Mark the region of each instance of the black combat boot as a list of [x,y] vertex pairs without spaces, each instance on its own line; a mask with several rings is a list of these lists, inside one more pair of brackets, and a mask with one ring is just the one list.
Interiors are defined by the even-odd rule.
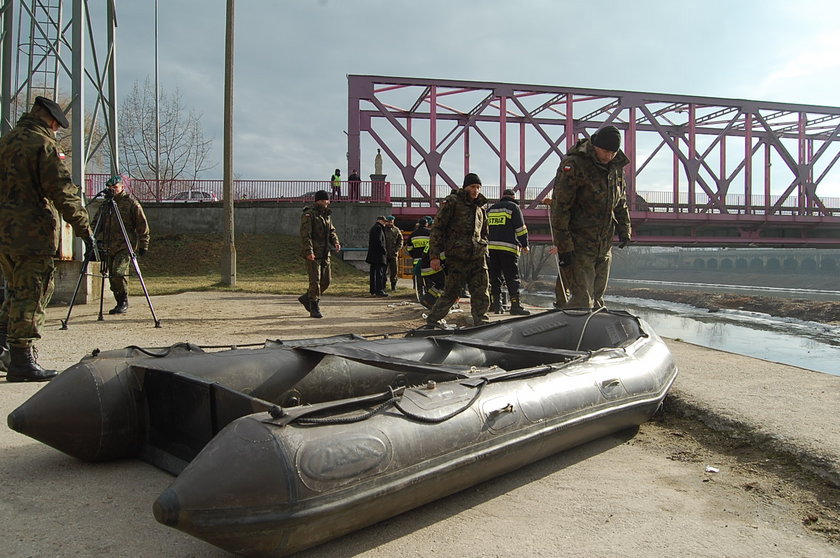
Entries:
[[112,315],[117,314],[123,314],[127,312],[128,307],[128,303],[127,294],[117,298],[117,305],[108,312]]
[[0,370],[7,371],[10,363],[10,357],[9,348],[7,342],[7,324],[3,322],[0,326]]
[[490,311],[496,314],[504,314],[504,310],[499,295],[492,295],[491,300]]
[[311,300],[309,297],[308,293],[304,293],[304,294],[299,297],[298,296],[298,301],[302,304],[307,311],[311,311]]
[[519,297],[511,297],[511,301],[510,314],[513,315],[530,315],[531,313],[530,311],[522,307],[520,302]]
[[322,318],[323,316],[320,311],[319,306],[319,301],[310,300],[310,317],[315,318]]
[[8,382],[36,382],[49,381],[57,375],[57,371],[43,369],[37,362],[32,346],[16,346],[12,345],[10,348],[10,363],[6,378]]
[[391,281],[391,291],[395,291],[396,289],[396,281]]

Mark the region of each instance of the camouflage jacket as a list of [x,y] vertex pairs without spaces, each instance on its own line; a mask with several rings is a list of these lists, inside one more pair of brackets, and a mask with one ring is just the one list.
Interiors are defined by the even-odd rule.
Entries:
[[[140,203],[131,197],[125,190],[113,197],[133,250],[148,249],[150,237],[148,222]],[[102,240],[109,253],[113,254],[127,249],[117,220],[113,212],[107,211],[111,204],[106,200],[100,206],[94,221],[96,227],[94,234],[97,240]]]
[[53,132],[40,118],[25,113],[18,122],[16,127],[0,139],[0,252],[13,255],[54,255],[58,248],[60,232],[59,214],[71,225],[76,236],[88,237],[89,217],[67,168],[59,156]]
[[605,165],[597,161],[593,147],[587,139],[578,142],[561,162],[555,177],[550,216],[555,245],[560,253],[575,251],[602,257],[610,251],[614,234],[630,239],[631,227],[627,203],[623,167],[630,162],[620,149],[613,160]]
[[480,193],[474,201],[469,200],[466,190],[462,188],[447,196],[438,212],[431,229],[429,254],[431,259],[440,258],[441,252],[445,252],[447,257],[462,260],[471,260],[486,257],[487,253],[488,224],[484,206],[488,200]]
[[385,227],[386,253],[387,257],[390,258],[396,257],[404,243],[402,232],[396,225]]
[[314,254],[316,259],[329,259],[330,249],[339,246],[339,240],[330,218],[331,212],[329,208],[322,208],[317,205],[305,207],[301,218],[300,232],[301,244],[301,256],[305,258],[310,254]]

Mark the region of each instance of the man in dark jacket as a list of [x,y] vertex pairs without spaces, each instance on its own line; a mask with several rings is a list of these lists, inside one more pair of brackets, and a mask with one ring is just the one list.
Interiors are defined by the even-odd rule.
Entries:
[[498,314],[502,314],[501,286],[504,279],[511,302],[510,314],[515,315],[527,315],[531,313],[520,305],[520,280],[518,266],[519,251],[529,252],[528,233],[521,209],[514,199],[514,191],[507,189],[500,200],[488,209],[488,223],[489,275],[491,302],[491,309]]
[[91,249],[93,242],[88,215],[70,175],[56,148],[55,134],[59,128],[66,128],[70,125],[60,106],[50,99],[37,96],[29,113],[23,113],[15,128],[0,139],[0,261],[0,268],[7,281],[7,296],[0,307],[0,353],[5,353],[7,346],[10,356],[6,379],[10,382],[48,381],[58,373],[54,370],[45,370],[37,362],[33,352],[33,342],[41,337],[40,331],[45,319],[45,310],[54,291],[54,257],[58,249],[61,225],[59,215],[72,226],[75,235],[85,240],[86,248]]
[[487,248],[488,226],[484,206],[487,200],[481,193],[481,181],[476,174],[470,173],[465,176],[462,188],[449,195],[442,204],[435,218],[430,237],[430,267],[434,270],[441,270],[441,253],[446,253],[447,273],[444,292],[437,300],[427,316],[427,324],[435,325],[448,314],[450,308],[457,300],[465,285],[470,289],[472,318],[475,325],[489,323],[487,312],[490,302],[488,292]]
[[[125,179],[120,175],[115,175],[105,184],[111,193],[106,196],[106,200],[100,207],[95,218],[97,238],[103,241],[106,252],[105,260],[109,278],[110,288],[117,304],[108,314],[122,314],[127,312],[128,304],[128,295],[127,291],[129,267],[132,262],[128,247],[128,243],[138,256],[143,256],[148,249],[150,237],[148,223],[140,203],[125,191]],[[112,198],[124,227],[127,238],[123,236],[123,232],[114,212],[114,208],[110,202]]]
[[623,169],[630,161],[620,149],[620,133],[616,127],[609,125],[599,130],[589,139],[580,140],[561,162],[554,183],[550,217],[559,266],[568,269],[562,276],[570,281],[566,286],[571,293],[566,308],[598,308],[604,306],[604,296],[611,266],[611,245],[616,232],[622,249],[632,238]]
[[386,242],[386,220],[384,216],[379,216],[369,232],[369,239],[366,260],[370,267],[370,294],[379,297],[385,297],[390,296],[385,292],[386,278],[387,257]]
[[331,282],[330,253],[331,249],[338,253],[342,249],[334,227],[331,221],[330,196],[325,190],[319,190],[315,195],[315,201],[313,205],[304,208],[300,223],[301,253],[306,262],[309,279],[309,290],[298,298],[299,302],[310,312],[310,316],[314,318],[323,318],[319,305],[321,294],[326,291]]

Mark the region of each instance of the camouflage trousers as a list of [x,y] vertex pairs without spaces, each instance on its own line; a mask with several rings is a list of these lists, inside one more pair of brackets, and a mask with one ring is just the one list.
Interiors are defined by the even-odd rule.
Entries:
[[604,306],[604,295],[607,286],[611,264],[611,252],[608,251],[603,257],[584,253],[576,253],[573,264],[563,270],[562,277],[570,294],[570,298],[565,305],[566,308],[599,308]]
[[108,254],[105,262],[109,279],[110,289],[117,300],[127,295],[128,278],[131,260],[127,250],[121,250],[113,254]]
[[387,256],[387,277],[389,278],[391,283],[396,283],[398,278],[399,268],[399,260],[397,256]]
[[469,288],[471,300],[471,310],[474,323],[480,323],[488,320],[487,312],[490,302],[488,291],[489,282],[488,275],[488,270],[485,258],[470,260],[460,260],[450,257],[446,259],[447,269],[443,294],[438,298],[428,315],[427,322],[432,323],[439,321],[447,315],[451,307],[458,299],[465,285]]
[[52,256],[40,255],[18,256],[0,253],[0,267],[7,284],[7,292],[0,309],[0,322],[7,323],[7,339],[9,345],[22,346],[30,345],[33,340],[41,338],[40,331],[45,320],[45,310],[54,292],[54,273],[55,265]]
[[316,259],[312,260],[306,260],[306,263],[309,281],[308,297],[314,301],[319,301],[322,294],[327,290],[331,283],[331,268],[329,259]]

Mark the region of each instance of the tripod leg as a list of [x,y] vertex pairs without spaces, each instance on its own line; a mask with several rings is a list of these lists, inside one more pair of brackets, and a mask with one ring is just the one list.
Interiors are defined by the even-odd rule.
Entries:
[[136,255],[134,253],[131,249],[131,259],[134,269],[137,274],[138,278],[142,288],[155,324],[156,329],[161,327],[160,322],[157,318],[147,289],[138,264]]
[[90,260],[87,256],[83,261],[79,277],[70,302],[66,318],[62,320],[60,329],[64,330],[68,329],[67,325],[69,321],[82,280],[86,273]]
[[131,263],[137,275],[139,280],[151,312],[156,328],[161,327],[160,322],[157,318],[147,289],[140,270],[137,260],[137,256],[133,248],[120,213],[115,201],[112,197],[110,201],[112,213],[115,217],[123,237],[124,242],[129,254]]
[[107,255],[100,263],[100,299],[99,308],[98,321],[104,321],[104,316],[103,312],[104,306],[104,296],[105,280],[110,277],[109,270],[106,259],[107,259]]

